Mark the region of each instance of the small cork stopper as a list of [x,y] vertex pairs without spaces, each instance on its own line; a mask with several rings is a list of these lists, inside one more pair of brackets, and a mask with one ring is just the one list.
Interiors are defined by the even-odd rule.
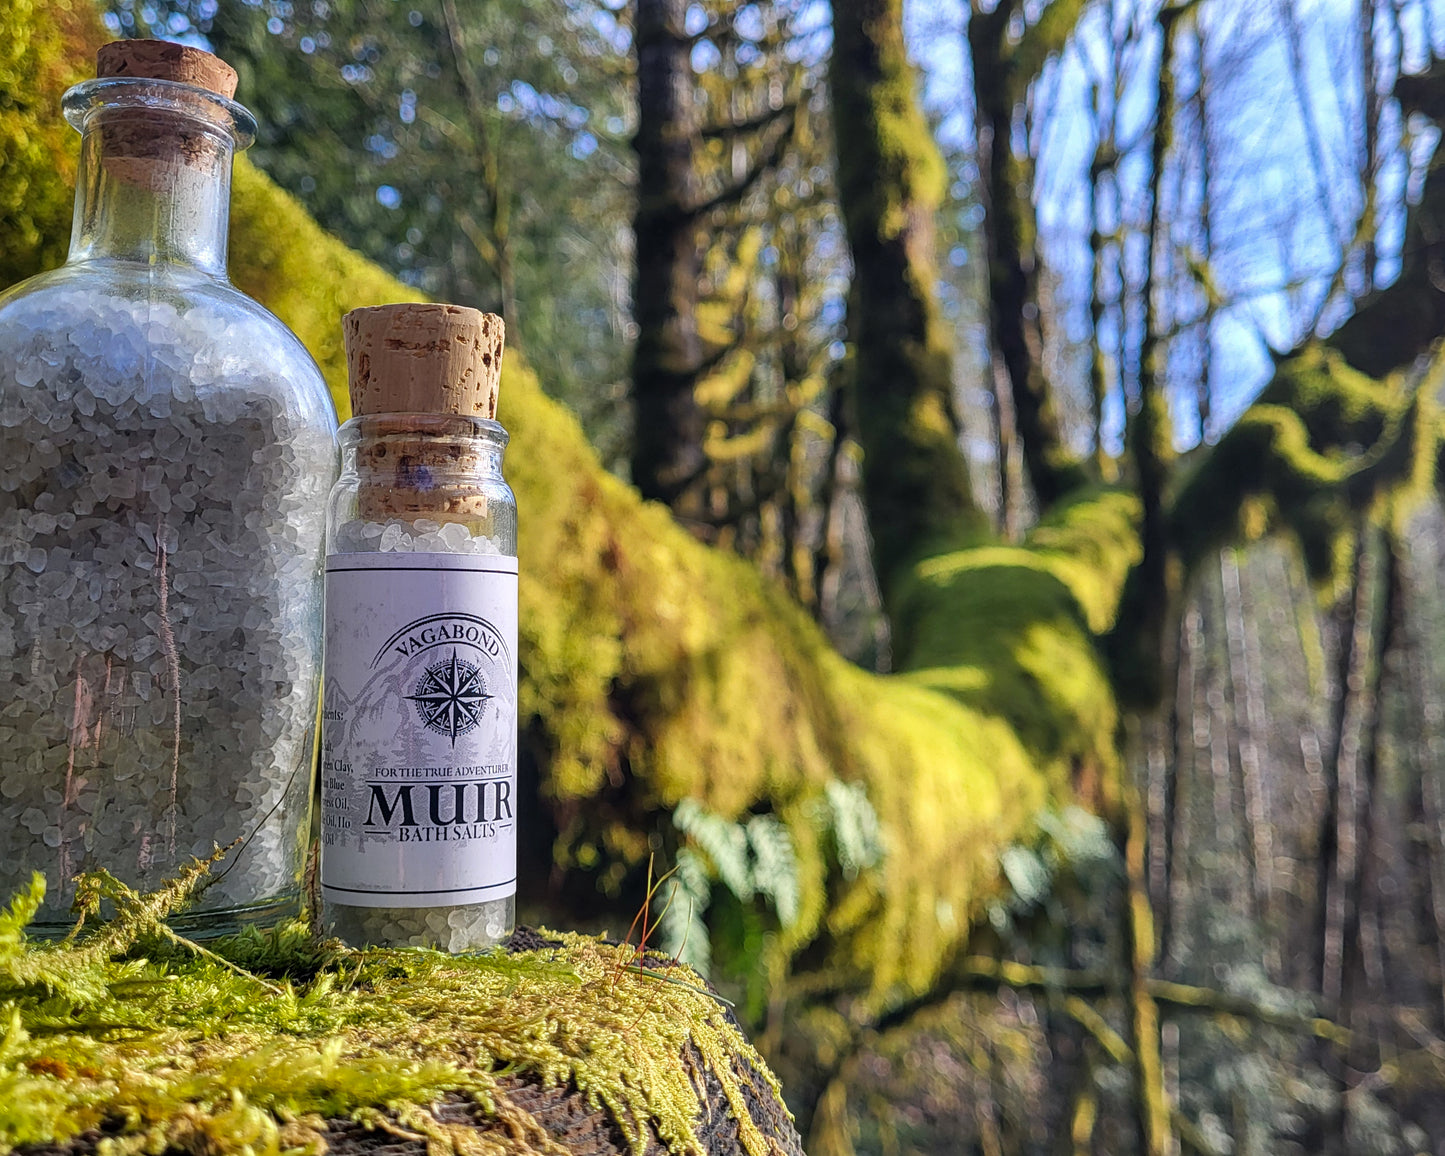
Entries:
[[160,40],[132,39],[110,42],[99,49],[97,55],[97,78],[128,77],[181,82],[211,91],[229,99],[234,99],[238,78],[234,69],[216,56],[197,48]]
[[504,338],[504,322],[498,316],[455,305],[414,303],[355,309],[343,321],[352,407],[354,414],[411,413],[451,414],[496,419]]

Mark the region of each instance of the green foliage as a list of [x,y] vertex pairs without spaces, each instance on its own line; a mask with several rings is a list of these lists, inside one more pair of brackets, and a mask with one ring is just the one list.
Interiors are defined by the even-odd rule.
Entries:
[[548,391],[571,402],[593,433],[617,439],[615,393],[596,386],[622,380],[627,352],[617,285],[626,283],[629,250],[621,239],[628,216],[628,136],[633,121],[625,81],[625,32],[608,5],[585,3],[455,4],[461,61],[452,52],[443,2],[416,0],[404,9],[349,0],[320,4],[110,0],[106,7],[131,21],[126,34],[173,34],[172,16],[186,18],[240,74],[238,98],[258,114],[259,130],[251,160],[305,205],[321,226],[396,275],[415,292],[506,314],[509,348],[524,349]]
[[672,820],[678,831],[687,836],[707,855],[717,878],[740,900],[750,900],[754,893],[754,874],[749,857],[748,829],[743,825],[709,813],[693,799],[682,799],[673,813]]
[[862,784],[833,781],[826,786],[827,823],[831,832],[836,859],[846,880],[855,880],[860,872],[875,868],[882,862],[885,852],[884,839],[877,814],[869,802]]
[[693,799],[682,799],[672,814],[673,825],[689,844],[680,849],[662,923],[663,947],[707,975],[711,953],[705,914],[713,894],[712,882],[715,878],[731,896],[745,905],[758,897],[770,907],[778,927],[785,931],[797,924],[801,900],[798,862],[789,828],[772,814],[758,814],[738,823],[708,812]]
[[675,872],[664,891],[664,904],[659,920],[660,945],[663,951],[687,964],[704,977],[710,976],[712,964],[710,931],[704,918],[711,899],[711,881],[706,863],[700,853],[684,846],[676,855]]
[[6,33],[0,40],[0,284],[6,285],[60,263],[68,242],[75,169],[75,133],[56,115],[63,90],[93,72],[93,53],[103,41],[88,0],[0,0],[0,26]]
[[1037,834],[1031,842],[1013,844],[1003,850],[1000,863],[1009,890],[989,905],[988,914],[991,924],[1001,935],[1012,931],[1018,923],[1043,912],[1052,927],[1066,926],[1070,920],[1070,894],[1101,895],[1117,884],[1122,874],[1120,855],[1102,818],[1073,805],[1060,810],[1046,809],[1036,816]]
[[797,920],[800,902],[796,858],[788,829],[773,815],[757,815],[748,821],[746,828],[752,855],[754,889],[770,902],[783,929],[790,928]]
[[1017,844],[1005,849],[1001,857],[1001,867],[1017,902],[1027,907],[1040,901],[1047,893],[1050,875],[1043,862],[1036,853]]

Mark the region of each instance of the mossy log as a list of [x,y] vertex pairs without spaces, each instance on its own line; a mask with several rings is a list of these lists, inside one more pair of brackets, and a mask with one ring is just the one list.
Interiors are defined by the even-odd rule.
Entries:
[[176,1151],[219,1156],[385,1152],[390,1156],[615,1156],[669,1152],[702,1156],[801,1156],[801,1145],[774,1079],[727,1009],[696,974],[668,958],[582,936],[519,932],[504,951],[461,958],[430,951],[354,950],[317,938],[302,921],[201,946],[177,938],[161,921],[203,880],[207,865],[199,864],[161,892],[142,897],[104,874],[81,877],[79,902],[94,911],[102,900],[114,906],[113,918],[61,944],[29,944],[21,932],[45,891],[41,875],[0,919],[0,1152],[137,1154]]

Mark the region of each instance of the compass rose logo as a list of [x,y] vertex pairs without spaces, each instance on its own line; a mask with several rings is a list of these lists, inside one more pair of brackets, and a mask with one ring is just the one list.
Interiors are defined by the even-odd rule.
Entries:
[[416,686],[415,693],[405,697],[415,704],[422,722],[427,729],[449,737],[454,747],[458,737],[471,731],[479,725],[484,704],[494,696],[487,693],[479,667],[458,657],[455,650],[450,658],[428,667]]

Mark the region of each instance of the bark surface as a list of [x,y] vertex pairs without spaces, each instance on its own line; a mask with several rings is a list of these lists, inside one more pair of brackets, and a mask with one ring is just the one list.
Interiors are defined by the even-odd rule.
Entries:
[[954,402],[951,337],[941,318],[935,294],[934,217],[941,203],[947,173],[917,100],[915,75],[906,55],[902,31],[902,0],[833,0],[834,42],[829,74],[834,110],[839,195],[855,269],[848,322],[852,350],[851,385],[858,438],[864,450],[863,484],[876,564],[886,599],[902,570],[923,556],[962,544],[981,527],[959,443],[960,425]]
[[633,312],[638,331],[633,364],[634,414],[632,479],[644,497],[667,503],[684,520],[701,518],[701,497],[695,485],[707,465],[703,448],[705,418],[693,392],[702,359],[696,316],[701,258],[696,212],[699,189],[694,151],[698,137],[690,59],[692,40],[684,31],[688,0],[639,0],[634,24],[640,115],[634,146],[638,161],[637,205],[634,228],[636,250]]

